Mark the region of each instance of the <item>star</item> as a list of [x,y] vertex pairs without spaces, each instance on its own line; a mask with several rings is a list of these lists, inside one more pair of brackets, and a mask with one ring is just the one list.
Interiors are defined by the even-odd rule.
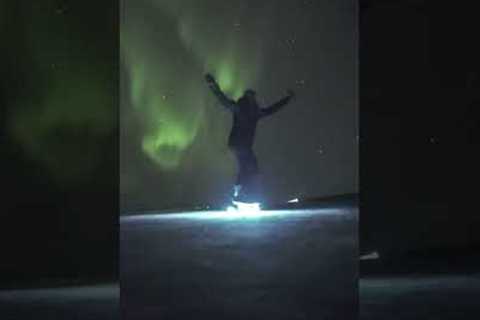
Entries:
[[293,47],[295,45],[296,41],[296,39],[292,37],[293,38],[289,38],[285,40],[286,44],[291,47]]
[[303,79],[298,79],[297,81],[296,79],[296,84],[300,86],[306,85],[305,84],[306,81]]

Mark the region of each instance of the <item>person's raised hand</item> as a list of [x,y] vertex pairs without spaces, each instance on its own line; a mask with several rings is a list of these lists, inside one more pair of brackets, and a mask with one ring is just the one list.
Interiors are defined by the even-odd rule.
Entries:
[[288,88],[287,93],[288,97],[293,98],[295,97],[295,94],[293,90],[289,89]]
[[216,83],[215,79],[211,74],[207,73],[205,76],[205,79],[208,84],[214,84]]

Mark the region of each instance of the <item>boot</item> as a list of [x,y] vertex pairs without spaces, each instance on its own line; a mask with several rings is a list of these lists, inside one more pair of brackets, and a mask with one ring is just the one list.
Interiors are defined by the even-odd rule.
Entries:
[[233,199],[235,199],[239,197],[240,192],[242,188],[242,186],[238,184],[236,184],[235,186],[234,184],[233,191]]

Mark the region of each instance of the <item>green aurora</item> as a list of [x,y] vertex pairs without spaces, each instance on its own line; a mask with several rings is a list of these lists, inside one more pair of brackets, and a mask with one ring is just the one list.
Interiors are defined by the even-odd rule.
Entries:
[[[49,172],[51,177],[59,183],[76,183],[92,175],[102,160],[100,156],[104,147],[111,139],[118,125],[115,117],[117,94],[115,70],[118,64],[114,53],[107,54],[113,46],[114,39],[109,40],[114,31],[109,23],[114,21],[113,15],[108,16],[112,21],[103,22],[97,30],[95,36],[86,36],[87,32],[84,21],[71,14],[57,12],[55,0],[36,4],[18,3],[13,11],[18,18],[29,22],[22,25],[17,31],[22,36],[11,39],[9,50],[16,60],[11,96],[7,103],[10,108],[7,132],[22,148],[23,152]],[[110,10],[107,3],[99,7],[99,15]],[[71,6],[74,11],[89,10],[84,6]]]
[[[260,69],[261,46],[256,51],[248,50],[252,43],[231,24],[226,29],[225,14],[215,20],[206,10],[218,11],[221,6],[221,1],[210,1],[208,6],[200,7],[186,4],[187,1],[144,1],[143,5],[124,0],[123,7],[124,13],[121,28],[121,57],[128,75],[129,107],[136,111],[128,114],[139,120],[143,130],[141,142],[143,152],[163,169],[171,170],[178,167],[186,150],[192,146],[206,120],[205,109],[208,103],[212,103],[211,97],[203,82],[203,73],[208,72],[215,74],[223,90],[232,98],[238,98],[248,86],[254,85]],[[218,33],[219,25],[228,31]],[[237,5],[242,6],[239,1]]]
[[[121,0],[120,18],[109,2],[95,4],[55,0],[38,2],[14,1],[0,5],[0,24],[5,41],[4,90],[2,100],[7,105],[4,129],[14,155],[22,158],[43,177],[54,180],[59,187],[75,187],[91,181],[100,182],[103,172],[120,173],[120,199],[122,210],[138,210],[185,204],[215,202],[228,193],[235,174],[235,162],[226,145],[232,116],[220,107],[204,82],[204,73],[214,74],[223,89],[231,98],[238,98],[249,86],[259,93],[259,104],[265,106],[280,99],[288,87],[295,90],[298,100],[272,119],[261,124],[255,147],[262,169],[266,197],[282,199],[304,195],[320,195],[346,193],[357,189],[356,70],[357,61],[353,1],[304,1],[280,2],[273,0]],[[15,20],[29,23],[12,24]],[[8,29],[15,24],[15,33]],[[96,18],[97,24],[88,23]]]

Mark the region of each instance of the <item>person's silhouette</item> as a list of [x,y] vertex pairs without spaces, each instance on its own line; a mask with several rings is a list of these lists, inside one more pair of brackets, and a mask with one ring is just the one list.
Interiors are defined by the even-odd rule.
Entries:
[[260,108],[257,103],[255,90],[247,89],[242,96],[236,102],[225,95],[212,75],[206,74],[205,78],[210,88],[221,104],[233,113],[233,123],[228,142],[228,146],[235,156],[238,167],[238,172],[236,182],[234,188],[234,199],[247,202],[255,197],[249,190],[252,183],[254,183],[258,174],[258,166],[256,157],[253,151],[253,147],[257,123],[261,119],[277,112],[293,98],[294,94],[292,90],[288,90],[288,95],[282,99],[270,106],[265,108]]

